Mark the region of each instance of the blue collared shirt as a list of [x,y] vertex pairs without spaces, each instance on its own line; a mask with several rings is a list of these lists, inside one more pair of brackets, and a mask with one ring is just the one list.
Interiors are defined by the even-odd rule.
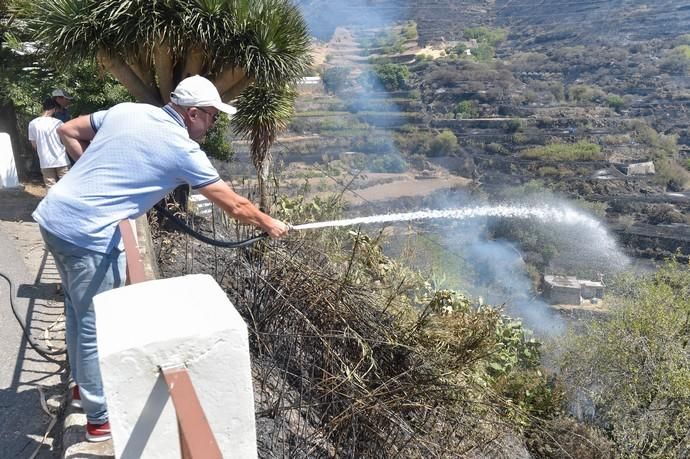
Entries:
[[66,109],[57,110],[54,112],[53,117],[54,118],[58,119],[64,123],[69,122],[67,121],[71,120],[71,116],[68,110],[65,108]]
[[221,179],[198,143],[190,139],[183,118],[169,105],[162,108],[144,104],[124,103],[107,110],[93,113],[89,119],[96,134],[86,151],[69,172],[52,188],[33,214],[34,219],[47,231],[72,244],[102,253],[108,253],[120,245],[120,235],[117,226],[121,220],[141,216],[176,187],[187,183],[197,190]]

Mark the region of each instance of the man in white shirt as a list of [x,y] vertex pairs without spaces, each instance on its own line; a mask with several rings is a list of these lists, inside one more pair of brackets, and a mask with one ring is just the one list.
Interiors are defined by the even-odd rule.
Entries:
[[43,103],[43,114],[31,121],[28,127],[28,136],[34,149],[37,151],[44,182],[47,188],[51,188],[61,178],[67,173],[70,163],[64,146],[57,132],[57,128],[63,124],[59,119],[53,118],[57,105],[52,98],[48,98]]

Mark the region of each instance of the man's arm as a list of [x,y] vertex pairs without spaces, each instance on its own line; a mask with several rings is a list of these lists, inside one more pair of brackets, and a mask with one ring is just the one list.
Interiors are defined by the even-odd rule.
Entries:
[[208,199],[219,206],[227,213],[243,223],[254,225],[261,228],[268,233],[271,238],[279,238],[286,235],[289,229],[287,225],[281,221],[277,220],[262,212],[257,208],[248,200],[234,192],[224,181],[220,180],[212,184],[206,186],[199,189],[199,192]]
[[67,152],[75,162],[83,155],[84,151],[96,134],[91,124],[89,115],[85,115],[65,123],[58,127],[57,131],[65,147]]
[[31,144],[35,151],[37,151],[37,146],[36,141],[32,140],[31,139]]

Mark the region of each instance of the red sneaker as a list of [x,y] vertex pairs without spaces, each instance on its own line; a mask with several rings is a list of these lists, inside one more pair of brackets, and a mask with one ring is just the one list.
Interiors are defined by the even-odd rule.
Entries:
[[87,422],[86,433],[86,439],[90,442],[100,442],[112,439],[110,426],[107,420],[104,424],[94,424],[90,422]]
[[73,386],[71,392],[72,398],[70,403],[72,407],[77,408],[82,408],[81,396],[80,395],[79,387],[80,386],[77,385]]

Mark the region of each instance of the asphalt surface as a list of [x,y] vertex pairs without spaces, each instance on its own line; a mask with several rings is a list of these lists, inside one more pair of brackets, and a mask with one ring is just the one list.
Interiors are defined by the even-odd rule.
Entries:
[[[53,438],[60,438],[59,401],[65,394],[64,372],[58,364],[47,362],[29,347],[10,308],[10,290],[7,282],[0,277],[0,458],[56,458],[61,456],[60,445]],[[0,228],[0,271],[12,279],[18,296],[16,304],[19,314],[37,339],[45,345],[43,338],[47,336],[54,347],[64,347],[64,325],[60,322],[63,306],[55,290],[59,279],[51,259],[35,241],[37,228],[30,226],[31,234],[11,234],[3,224]],[[37,272],[30,272],[25,261],[28,257],[21,244],[33,237],[35,248],[33,256],[35,263],[28,263],[38,267]]]

